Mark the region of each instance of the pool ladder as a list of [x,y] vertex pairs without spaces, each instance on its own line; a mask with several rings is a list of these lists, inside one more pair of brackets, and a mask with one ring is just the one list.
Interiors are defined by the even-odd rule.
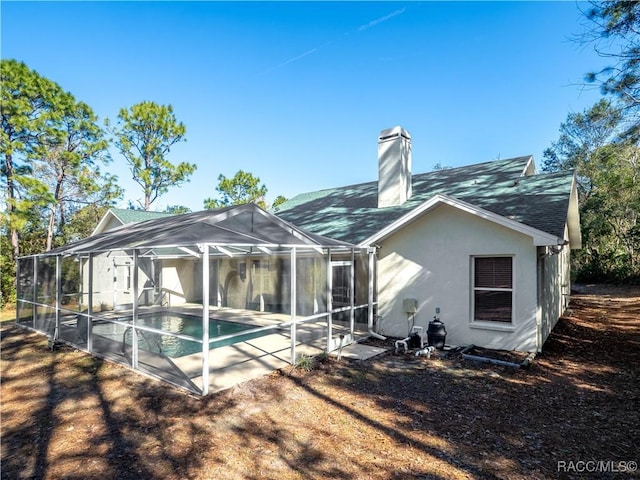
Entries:
[[[144,331],[140,330],[134,330],[138,333],[139,337],[143,339],[149,346],[154,345],[158,348],[158,354],[163,355],[161,343],[154,337],[152,343],[146,335]],[[134,328],[131,326],[127,327],[123,333],[122,344],[122,353],[125,354],[126,352],[126,335]]]

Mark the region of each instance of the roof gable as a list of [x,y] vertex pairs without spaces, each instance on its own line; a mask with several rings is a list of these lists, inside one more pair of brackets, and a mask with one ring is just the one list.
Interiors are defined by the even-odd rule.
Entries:
[[121,225],[149,220],[159,218],[163,218],[174,215],[174,214],[166,212],[156,212],[140,210],[125,209],[115,208],[111,208],[104,214],[91,234],[93,236],[103,232],[111,230],[116,227],[112,225]]
[[281,205],[278,215],[290,222],[320,234],[357,244],[364,244],[381,231],[438,196],[456,199],[468,204],[555,237],[564,238],[571,193],[574,187],[572,171],[549,174],[536,174],[531,155],[420,174],[412,176],[413,196],[401,206],[377,208],[377,182],[371,182],[298,195]]
[[394,222],[372,236],[364,240],[362,244],[371,244],[382,240],[396,232],[408,224],[440,205],[448,205],[457,209],[482,218],[493,223],[497,224],[531,237],[535,245],[548,245],[558,243],[558,237],[555,236],[489,211],[451,197],[438,194],[427,201],[419,207],[412,210]]

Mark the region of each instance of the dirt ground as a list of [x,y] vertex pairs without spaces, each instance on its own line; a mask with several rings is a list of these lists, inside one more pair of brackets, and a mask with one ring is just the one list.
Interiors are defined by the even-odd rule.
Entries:
[[640,460],[640,289],[584,286],[572,298],[571,307],[528,370],[472,362],[459,358],[398,356],[390,354],[364,362],[328,360],[312,371],[278,372],[205,398],[198,398],[65,346],[52,353],[44,337],[6,324],[2,327],[1,378],[1,471],[3,479],[309,479],[475,479],[640,478],[632,463]]

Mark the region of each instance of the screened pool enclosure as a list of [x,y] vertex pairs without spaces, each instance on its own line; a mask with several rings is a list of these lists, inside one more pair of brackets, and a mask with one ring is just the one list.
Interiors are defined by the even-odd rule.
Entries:
[[227,369],[240,368],[254,359],[266,365],[271,358],[294,364],[299,355],[334,351],[367,335],[374,330],[375,290],[375,251],[308,233],[251,204],[174,216],[125,225],[45,253],[19,258],[17,324],[45,334],[54,341],[60,341],[203,395],[216,388],[216,377]]

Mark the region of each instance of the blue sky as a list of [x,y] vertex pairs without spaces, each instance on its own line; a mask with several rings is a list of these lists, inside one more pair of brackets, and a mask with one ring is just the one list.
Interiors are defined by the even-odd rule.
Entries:
[[[413,173],[429,172],[437,164],[453,167],[532,153],[541,166],[543,150],[558,136],[558,128],[569,112],[582,111],[600,98],[596,88],[581,86],[584,74],[605,64],[592,50],[569,40],[583,28],[582,2],[330,2],[230,2],[2,2],[1,8],[1,57],[18,59],[90,105],[101,119],[115,119],[119,109],[146,100],[172,105],[177,118],[187,126],[187,142],[174,147],[168,159],[198,164],[191,182],[157,199],[152,210],[178,204],[200,211],[203,198],[215,196],[219,173],[231,177],[241,168],[260,177],[269,189],[267,199],[377,179],[377,135],[383,129],[401,124],[413,137]],[[132,181],[123,158],[114,150],[111,169],[127,192],[120,206],[142,197],[141,189]]]

